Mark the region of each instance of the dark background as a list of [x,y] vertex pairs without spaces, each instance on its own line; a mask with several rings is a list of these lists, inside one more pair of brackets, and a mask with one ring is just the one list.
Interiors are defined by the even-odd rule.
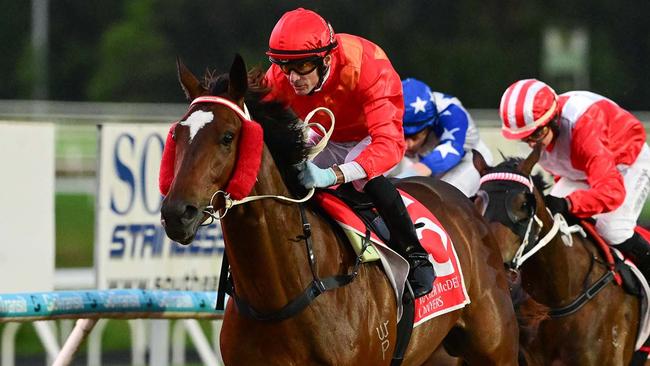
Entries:
[[[650,110],[650,1],[568,0],[524,1],[509,0],[399,1],[315,1],[309,2],[242,0],[233,1],[183,0],[133,0],[97,1],[49,0],[49,37],[46,66],[36,68],[31,45],[31,24],[32,2],[0,0],[0,32],[1,58],[0,99],[42,99],[74,101],[153,102],[180,102],[185,100],[176,80],[175,59],[179,55],[195,73],[201,73],[208,68],[226,72],[235,52],[241,53],[249,65],[269,65],[264,54],[273,25],[285,11],[301,6],[315,10],[330,21],[336,32],[357,34],[370,39],[384,48],[402,77],[414,76],[428,82],[434,89],[456,95],[470,108],[497,108],[502,93],[509,84],[520,78],[544,76],[541,70],[543,31],[552,26],[565,31],[581,26],[589,36],[588,69],[589,80],[587,88],[610,97],[626,108],[636,110]],[[559,93],[574,85],[569,84],[553,85]],[[39,95],[33,86],[40,82],[45,85]],[[46,83],[38,76],[46,72]]]

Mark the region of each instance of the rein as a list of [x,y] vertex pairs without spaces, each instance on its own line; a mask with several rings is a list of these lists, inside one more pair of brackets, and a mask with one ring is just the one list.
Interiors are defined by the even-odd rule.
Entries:
[[[220,220],[225,217],[229,209],[234,206],[243,204],[254,201],[265,199],[276,199],[276,200],[299,204],[307,201],[312,197],[315,192],[315,188],[311,188],[303,198],[299,199],[295,199],[280,195],[266,195],[248,196],[240,200],[232,199],[229,193],[222,190],[217,191],[211,196],[210,203],[203,212],[208,215],[213,219],[210,223],[202,224],[202,226],[211,224],[215,220]],[[223,195],[224,203],[223,213],[219,214],[217,210],[214,209],[213,201],[219,194]]]
[[[555,214],[553,217],[553,225],[546,234],[540,239],[538,235],[535,236],[535,244],[527,250],[528,244],[529,233],[533,220],[538,224],[540,229],[543,228],[543,224],[536,214],[529,221],[529,223],[526,238],[523,240],[518,249],[510,264],[510,268],[518,270],[524,262],[553,240],[557,234],[561,232],[562,238],[566,245],[571,246],[572,244],[572,240],[571,233],[579,232],[584,236],[586,236],[582,228],[578,225],[569,226],[565,218],[560,214]],[[548,208],[547,211],[552,214]]]
[[[550,210],[546,208],[547,212],[552,216],[553,224],[547,233],[540,239],[539,234],[544,224],[534,212],[528,221],[527,228],[521,243],[513,258],[507,265],[510,270],[518,274],[523,263],[548,244],[560,233],[562,241],[568,246],[572,246],[573,242],[572,233],[578,233],[586,238],[586,233],[580,225],[575,225],[569,226],[565,218],[557,212],[554,216]],[[567,316],[576,312],[611,282],[615,279],[615,273],[610,269],[570,303],[564,307],[550,309],[548,314],[552,318],[557,318]],[[491,181],[512,181],[526,186],[532,194],[534,186],[532,182],[532,178],[513,173],[498,172],[484,175],[480,180],[480,184]],[[533,221],[539,226],[539,229],[533,238],[534,245],[528,249],[528,247]]]

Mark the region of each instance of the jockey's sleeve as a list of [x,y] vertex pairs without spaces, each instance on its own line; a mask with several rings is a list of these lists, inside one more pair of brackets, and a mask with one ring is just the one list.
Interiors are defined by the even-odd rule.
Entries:
[[625,190],[623,178],[616,166],[615,157],[603,142],[606,138],[606,115],[597,106],[593,106],[581,116],[574,126],[572,133],[571,150],[571,164],[577,169],[584,171],[587,177],[587,182],[590,188],[585,190],[578,190],[570,194],[568,198],[571,202],[571,212],[576,216],[582,218],[590,217],[596,214],[613,211],[621,205],[625,198]]
[[[377,60],[373,63],[364,66],[369,66],[369,69],[364,70],[360,79],[360,98],[371,142],[354,160],[365,170],[368,180],[383,174],[396,165],[404,155],[406,147],[402,126],[402,120],[404,108],[401,81],[398,74],[394,70],[387,59],[383,60]],[[349,103],[355,103],[351,99]]]
[[440,112],[438,118],[438,126],[435,127],[435,131],[438,136],[440,142],[431,152],[424,156],[421,156],[421,162],[427,166],[432,171],[432,175],[444,173],[451,169],[459,163],[465,154],[464,147],[467,130],[469,126],[469,119],[466,111],[454,104],[450,104],[447,108]]

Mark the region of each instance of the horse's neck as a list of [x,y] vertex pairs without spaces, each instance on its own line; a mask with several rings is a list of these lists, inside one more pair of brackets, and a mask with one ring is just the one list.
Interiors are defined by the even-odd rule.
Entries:
[[[302,291],[311,280],[304,242],[296,239],[303,234],[299,205],[291,203],[283,202],[273,199],[263,199],[234,207],[222,221],[227,253],[237,295],[245,299],[260,311],[278,309]],[[265,147],[260,171],[251,196],[268,194],[289,196],[289,193],[267,149]]]
[[[573,233],[573,245],[567,246],[562,239],[561,233],[557,233],[549,243],[536,254],[530,258],[530,263],[523,267],[524,281],[529,284],[528,290],[536,300],[549,306],[558,306],[565,305],[571,301],[583,291],[583,284],[589,274],[591,257],[578,236]],[[549,216],[542,218],[544,225],[539,237],[543,238],[554,224],[550,216]]]

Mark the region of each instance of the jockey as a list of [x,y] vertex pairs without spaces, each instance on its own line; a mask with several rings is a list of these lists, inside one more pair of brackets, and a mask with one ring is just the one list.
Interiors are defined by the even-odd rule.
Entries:
[[409,78],[402,81],[405,109],[403,125],[407,148],[406,155],[390,174],[399,177],[417,175],[438,177],[456,187],[470,198],[477,192],[480,185],[480,175],[473,165],[472,158],[472,149],[478,150],[483,156],[488,164],[492,165],[492,154],[480,138],[478,130],[471,117],[457,98],[438,92],[432,92],[428,85],[414,78]]
[[607,242],[634,260],[643,274],[650,275],[650,246],[634,229],[650,189],[650,150],[646,142],[646,133],[641,122],[630,113],[605,97],[586,91],[571,91],[558,96],[553,89],[543,82],[533,79],[516,81],[505,92],[500,103],[500,116],[502,120],[502,133],[507,139],[524,141],[531,147],[541,143],[544,147],[538,164],[555,176],[556,181],[549,195],[544,198],[551,212],[568,213],[579,218],[593,217],[596,221],[596,229]]
[[[272,64],[265,76],[265,81],[270,90],[269,98],[283,101],[303,119],[316,107],[328,107],[337,118],[334,130],[324,151],[300,168],[299,178],[306,188],[323,188],[351,181],[357,189],[363,189],[372,199],[390,231],[392,238],[389,245],[409,262],[410,268],[408,279],[415,296],[420,297],[430,292],[435,275],[427,253],[422,247],[401,197],[396,189],[384,175],[400,161],[405,149],[401,123],[403,111],[403,100],[399,77],[382,48],[367,40],[350,34],[335,34],[330,24],[314,11],[298,8],[283,15],[272,30],[267,54]],[[328,129],[331,124],[325,113],[317,113],[311,121],[319,123]],[[312,141],[321,137],[314,131],[309,131]]]

